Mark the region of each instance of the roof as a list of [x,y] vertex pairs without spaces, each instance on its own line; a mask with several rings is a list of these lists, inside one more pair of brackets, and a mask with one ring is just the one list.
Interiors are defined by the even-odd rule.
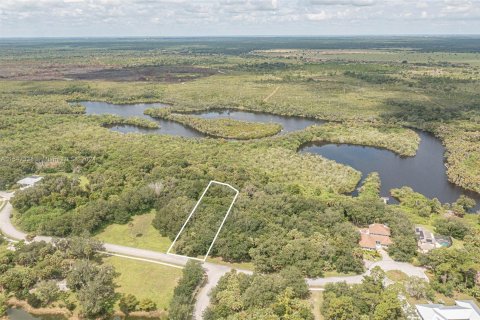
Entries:
[[416,226],[415,228],[416,232],[418,235],[420,240],[432,240],[433,242],[434,237],[432,233],[429,231],[420,226]]
[[416,305],[417,310],[422,319],[427,320],[480,320],[480,310],[474,302],[470,300],[460,300],[456,302],[456,306],[447,306],[440,304],[424,304]]
[[17,184],[31,186],[40,181],[44,177],[36,176],[29,176],[31,177],[27,177],[18,181],[17,180]]
[[377,240],[381,245],[386,246],[390,245],[393,243],[391,239],[389,237],[370,234],[366,234],[361,232],[361,238],[359,244],[361,247],[374,249],[376,248]]
[[376,249],[376,242],[367,234],[361,233],[361,238],[359,242],[360,247],[365,248]]
[[390,236],[391,234],[390,229],[388,226],[381,224],[375,223],[370,225],[369,226],[369,233],[372,234],[382,235],[386,236]]

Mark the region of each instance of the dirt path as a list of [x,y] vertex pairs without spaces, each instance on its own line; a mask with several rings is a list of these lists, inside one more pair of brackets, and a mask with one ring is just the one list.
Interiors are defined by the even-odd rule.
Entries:
[[276,94],[280,87],[281,86],[277,86],[267,97],[262,100],[265,102],[267,102],[272,96]]

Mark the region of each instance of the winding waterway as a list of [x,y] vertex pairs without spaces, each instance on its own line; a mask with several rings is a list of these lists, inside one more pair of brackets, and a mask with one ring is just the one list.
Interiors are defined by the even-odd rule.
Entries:
[[[442,203],[455,201],[462,193],[478,201],[475,210],[480,210],[480,194],[468,191],[449,182],[447,178],[444,160],[445,149],[439,140],[432,135],[422,131],[417,130],[421,140],[417,153],[414,157],[401,157],[390,151],[384,149],[344,144],[340,145],[332,144],[307,144],[300,147],[300,152],[314,153],[343,164],[348,165],[362,172],[362,182],[368,174],[375,171],[379,173],[382,181],[381,196],[389,196],[389,189],[408,186],[430,198],[438,198]],[[176,122],[152,118],[143,114],[145,109],[153,107],[167,107],[163,104],[148,104],[118,105],[101,102],[81,102],[86,108],[86,114],[111,114],[126,117],[136,116],[155,121],[160,125],[160,129],[146,129],[133,126],[113,126],[112,130],[126,133],[131,132],[172,135],[186,137],[206,137],[206,135]],[[324,123],[321,121],[312,119],[233,110],[213,110],[195,113],[195,115],[208,119],[227,118],[244,121],[268,123],[272,122],[281,124],[283,128],[281,134],[304,129],[309,126]]]
[[302,130],[309,126],[324,123],[323,121],[307,118],[288,116],[283,116],[265,113],[230,110],[214,110],[214,111],[194,113],[194,115],[207,119],[215,119],[226,118],[243,121],[267,123],[278,123],[282,125],[282,131],[278,134],[284,134],[295,131]]
[[119,125],[110,127],[111,130],[124,133],[128,133],[133,132],[147,134],[160,134],[187,137],[205,137],[205,135],[195,130],[176,122],[162,119],[155,119],[143,113],[147,108],[154,108],[167,107],[167,105],[158,103],[154,104],[129,104],[123,105],[111,104],[103,102],[81,102],[82,105],[85,106],[87,115],[91,115],[110,114],[125,117],[140,117],[159,123],[160,128],[151,129],[128,125]]
[[361,184],[368,174],[375,171],[379,173],[381,180],[381,196],[389,196],[389,190],[409,185],[414,191],[421,193],[430,198],[436,197],[443,203],[451,203],[457,200],[459,196],[463,194],[475,199],[477,203],[476,210],[480,209],[480,195],[466,190],[453,184],[448,181],[444,161],[444,148],[439,139],[428,133],[416,130],[421,139],[419,147],[414,157],[401,157],[390,151],[378,148],[343,144],[306,144],[300,148],[300,152],[314,153],[335,161],[352,167],[362,172]]
[[[110,114],[125,117],[141,117],[158,123],[161,128],[153,129],[148,129],[130,125],[112,126],[112,130],[124,133],[134,132],[148,134],[161,134],[185,137],[207,137],[207,135],[176,122],[160,119],[153,118],[144,114],[145,109],[154,107],[155,108],[167,107],[167,105],[161,104],[141,104],[119,105],[102,102],[80,102],[86,109],[88,115]],[[272,122],[282,124],[282,129],[281,134],[304,129],[309,126],[323,123],[323,121],[300,117],[288,116],[282,116],[264,113],[225,110],[219,111],[211,111],[196,113],[193,114],[203,118],[210,119],[227,118],[242,121],[268,123]]]

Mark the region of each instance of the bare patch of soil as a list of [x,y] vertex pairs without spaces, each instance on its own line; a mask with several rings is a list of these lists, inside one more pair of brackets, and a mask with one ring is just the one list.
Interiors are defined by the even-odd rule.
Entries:
[[0,79],[13,80],[24,80],[28,81],[33,80],[90,80],[121,81],[144,81],[167,82],[185,82],[212,75],[219,71],[216,70],[191,66],[147,66],[116,68],[110,66],[94,65],[67,65],[50,63],[40,64],[35,64],[23,63],[21,64],[3,64],[0,70]]

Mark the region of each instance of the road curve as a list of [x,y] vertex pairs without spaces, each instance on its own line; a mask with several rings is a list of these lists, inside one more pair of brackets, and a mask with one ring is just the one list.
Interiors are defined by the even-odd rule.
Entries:
[[[393,261],[386,253],[382,252],[382,260],[367,265],[367,270],[364,274],[351,276],[343,276],[323,278],[305,279],[310,288],[314,290],[328,283],[345,282],[351,284],[360,283],[365,275],[370,274],[370,270],[376,266],[380,266],[384,271],[393,270],[400,270],[411,276],[416,276],[428,280],[423,268],[416,267],[410,264]],[[106,243],[104,243],[105,252],[124,256],[126,259],[130,257],[144,259],[145,261],[160,262],[177,266],[183,266],[188,262],[188,258],[142,249]],[[206,271],[207,277],[207,282],[200,290],[197,296],[197,301],[194,310],[194,319],[201,320],[203,313],[209,305],[209,293],[216,285],[221,277],[230,271],[234,269],[228,266],[206,262],[202,264]],[[12,206],[8,201],[14,194],[1,193],[0,196],[8,200],[0,212],[0,231],[7,237],[14,240],[25,240],[27,235],[15,228],[11,222]],[[37,236],[34,240],[48,242],[52,241],[52,237]],[[234,268],[239,272],[248,274],[252,274],[252,271],[239,269]]]
[[[120,256],[127,258],[139,258],[145,261],[160,262],[177,266],[183,266],[187,263],[189,259],[185,257],[136,248],[106,243],[104,243],[105,252]],[[209,304],[209,293],[216,285],[221,277],[233,269],[228,266],[205,262],[203,265],[207,275],[207,282],[198,293],[197,300],[194,310],[195,319],[201,320],[203,313]],[[0,212],[0,231],[8,238],[14,240],[26,240],[27,234],[16,229],[11,222],[11,217],[13,210],[12,206],[8,200]],[[52,237],[38,236],[33,240],[51,242]],[[252,272],[248,270],[236,270],[240,272],[251,274]],[[1,196],[9,200],[4,192]]]

